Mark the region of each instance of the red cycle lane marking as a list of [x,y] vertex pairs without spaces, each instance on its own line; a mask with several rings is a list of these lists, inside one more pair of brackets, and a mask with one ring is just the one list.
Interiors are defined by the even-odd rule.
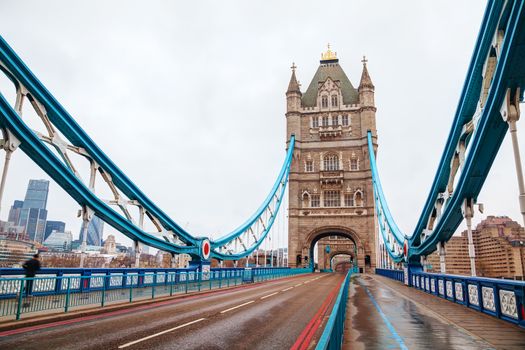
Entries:
[[[2,337],[39,330],[88,321],[116,316],[159,307],[167,305],[177,304],[185,301],[192,300],[212,295],[220,295],[228,293],[235,290],[254,288],[265,285],[263,284],[258,284],[254,285],[243,285],[231,288],[223,291],[219,290],[214,290],[196,295],[191,295],[182,297],[175,300],[169,300],[147,305],[133,307],[131,308],[94,315],[81,317],[39,325],[31,326],[0,332],[0,337]],[[290,277],[277,280],[270,282],[282,282],[293,278],[297,276]]]
[[[321,323],[323,317],[326,311],[330,305],[341,286],[341,283],[340,283],[334,287],[316,313],[307,325],[303,330],[291,348],[291,350],[302,350],[307,348],[313,336],[318,329]],[[344,277],[340,280],[344,280]]]

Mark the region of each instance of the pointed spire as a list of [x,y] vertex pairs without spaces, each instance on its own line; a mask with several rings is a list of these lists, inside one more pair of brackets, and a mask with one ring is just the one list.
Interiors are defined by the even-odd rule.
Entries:
[[361,79],[359,86],[359,89],[366,88],[364,87],[374,89],[374,87],[367,69],[367,65],[368,59],[367,61],[366,56],[363,56],[363,58],[361,62],[363,63],[363,69]]
[[292,75],[290,80],[288,88],[287,93],[296,92],[300,94],[301,94],[300,87],[300,86],[296,78],[295,71],[297,67],[294,62],[291,67],[292,71]]

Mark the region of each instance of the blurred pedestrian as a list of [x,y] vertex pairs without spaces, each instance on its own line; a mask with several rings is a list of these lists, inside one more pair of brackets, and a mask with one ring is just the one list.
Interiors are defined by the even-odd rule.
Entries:
[[40,260],[39,262],[40,257],[38,253],[34,255],[33,256],[33,257],[25,262],[22,266],[24,268],[25,272],[25,277],[30,279],[26,280],[25,292],[26,296],[30,296],[32,293],[33,284],[34,280],[33,279],[35,276],[37,271],[40,270],[41,264],[40,266]]

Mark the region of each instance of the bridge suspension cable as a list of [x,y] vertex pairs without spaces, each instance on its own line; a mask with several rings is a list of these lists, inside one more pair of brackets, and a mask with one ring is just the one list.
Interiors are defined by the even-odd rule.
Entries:
[[[0,93],[0,124],[3,134],[3,147],[6,152],[6,159],[2,178],[0,182],[0,199],[4,186],[11,153],[19,148],[25,153],[77,202],[81,206],[84,225],[89,224],[94,214],[133,240],[173,254],[187,253],[195,258],[206,260],[211,258],[235,260],[248,256],[265,240],[279,210],[286,187],[294,147],[295,137],[291,137],[283,166],[270,193],[258,210],[242,225],[230,233],[212,240],[190,234],[166,214],[133,183],[95,143],[28,68],[2,37],[0,37],[0,69],[12,82],[16,91],[16,101],[12,107]],[[28,101],[44,125],[45,133],[35,131],[22,119],[22,107]],[[84,183],[72,155],[79,156],[89,163],[88,181]],[[112,198],[102,198],[98,188],[103,184],[108,187]],[[155,228],[152,233],[146,230],[147,222]]]
[[451,129],[429,195],[413,232],[409,235],[401,233],[391,215],[379,180],[371,134],[368,134],[368,148],[372,171],[374,194],[379,231],[389,255],[395,262],[408,261],[419,261],[421,257],[425,257],[449,240],[466,215],[472,215],[475,203],[506,133],[508,126],[504,118],[508,110],[519,111],[519,101],[523,99],[523,89],[525,85],[525,66],[521,60],[525,53],[525,21],[523,1],[489,1],[486,10]]

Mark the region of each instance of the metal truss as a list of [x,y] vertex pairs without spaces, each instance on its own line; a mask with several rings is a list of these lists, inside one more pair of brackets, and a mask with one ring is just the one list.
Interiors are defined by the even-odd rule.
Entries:
[[[503,110],[511,108],[519,110],[519,98],[525,84],[525,65],[519,59],[525,55],[525,19],[523,1],[489,1],[452,127],[429,195],[414,231],[407,239],[409,248],[405,259],[417,260],[421,256],[426,256],[450,239],[464,217],[473,215],[473,205],[476,201],[508,128],[507,124],[502,118]],[[404,235],[399,231],[388,210],[380,184],[377,169],[373,169],[374,187],[378,217],[386,221],[387,230],[383,238],[392,258],[397,262],[402,260],[396,253],[396,247],[391,246],[388,232],[392,232],[395,242],[401,244],[400,240]],[[375,161],[369,133],[369,153],[375,168]]]
[[[0,36],[0,70],[13,82],[16,93],[16,101],[14,107],[10,106],[4,96],[0,94],[0,124],[3,134],[2,145],[7,154],[0,189],[0,201],[5,183],[5,179],[11,153],[20,148],[41,168],[63,188],[82,208],[81,215],[86,225],[96,215],[115,228],[136,242],[138,248],[138,242],[175,254],[189,254],[198,259],[216,258],[223,259],[237,259],[247,256],[262,243],[271,227],[281,204],[288,177],[294,146],[294,136],[290,140],[288,152],[280,174],[270,194],[261,207],[244,225],[227,235],[209,243],[207,238],[192,236],[155,205],[101,150],[33,74],[4,40]],[[30,103],[43,126],[44,132],[33,130],[24,122],[22,112],[25,103]],[[89,174],[81,174],[77,159],[88,162],[89,166]],[[99,191],[104,185],[111,195],[110,198],[103,198]],[[211,252],[202,253],[210,248],[203,249],[203,245],[211,244]],[[145,227],[154,227],[149,232]]]

